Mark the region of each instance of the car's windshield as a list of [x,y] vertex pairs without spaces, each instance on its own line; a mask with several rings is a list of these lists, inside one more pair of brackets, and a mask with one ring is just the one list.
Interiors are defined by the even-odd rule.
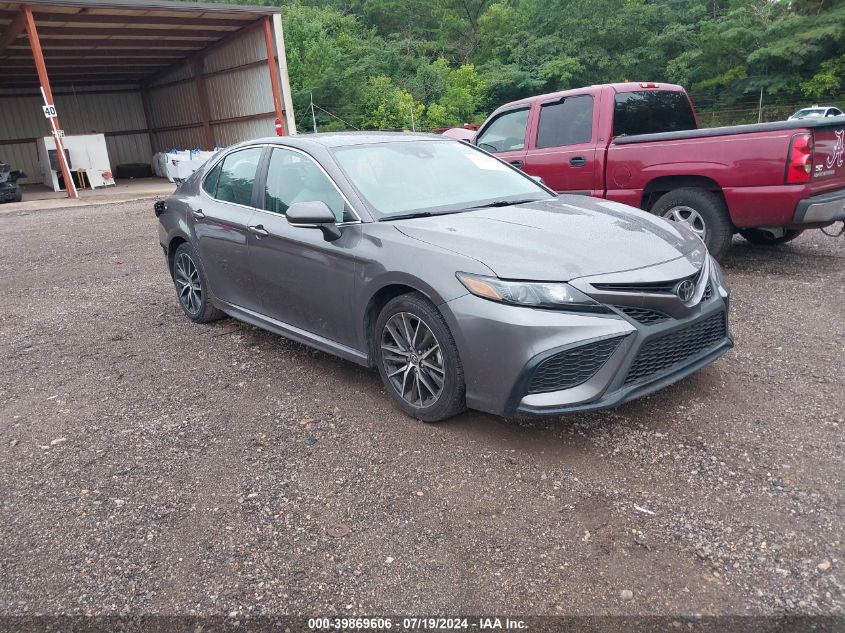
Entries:
[[824,109],[818,108],[820,109],[804,109],[797,112],[792,116],[797,119],[806,118],[822,117],[825,113]]
[[552,198],[551,194],[532,180],[479,150],[458,141],[422,140],[409,140],[338,148],[334,152],[337,161],[352,183],[382,219],[416,213],[449,213],[490,203],[519,202]]

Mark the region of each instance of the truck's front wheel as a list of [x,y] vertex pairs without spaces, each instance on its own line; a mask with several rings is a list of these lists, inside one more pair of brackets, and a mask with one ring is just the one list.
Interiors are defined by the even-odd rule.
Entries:
[[679,188],[667,193],[660,198],[652,208],[651,212],[667,219],[685,224],[703,239],[710,253],[719,261],[727,251],[731,242],[733,231],[726,206],[718,195],[705,189],[695,188]]

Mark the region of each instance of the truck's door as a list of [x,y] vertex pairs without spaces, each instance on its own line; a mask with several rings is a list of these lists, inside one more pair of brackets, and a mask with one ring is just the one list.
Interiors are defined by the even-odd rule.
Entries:
[[521,169],[524,165],[527,132],[530,109],[530,105],[526,104],[505,110],[497,114],[481,129],[476,137],[475,144],[480,148],[488,152],[494,153],[497,157]]
[[535,136],[530,138],[524,160],[524,169],[529,175],[541,177],[547,186],[557,191],[589,194],[599,188],[595,184],[597,165],[596,140],[594,136],[596,105],[593,94],[574,94],[540,103]]

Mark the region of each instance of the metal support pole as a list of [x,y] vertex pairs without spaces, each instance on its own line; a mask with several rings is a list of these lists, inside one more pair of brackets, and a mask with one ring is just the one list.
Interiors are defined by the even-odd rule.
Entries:
[[[43,97],[46,105],[55,105],[38,34],[32,12],[25,5],[22,9],[26,25],[26,30],[35,63]],[[65,155],[63,143],[59,133],[60,127],[58,118],[54,117],[50,119],[57,152],[57,157],[65,184],[68,197],[75,199],[79,197],[71,176]]]
[[207,90],[205,82],[204,71],[204,58],[200,56],[192,62],[192,70],[194,75],[198,96],[204,134],[205,148],[208,151],[212,151],[215,145],[210,120],[210,110]]
[[276,55],[271,18],[267,15],[264,20],[264,30],[266,51],[271,85],[272,96],[277,120],[284,121],[284,111],[282,99],[279,72],[276,62]]

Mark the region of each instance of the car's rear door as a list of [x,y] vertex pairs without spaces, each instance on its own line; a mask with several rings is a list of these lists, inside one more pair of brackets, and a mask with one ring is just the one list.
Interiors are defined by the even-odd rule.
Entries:
[[[356,245],[361,239],[360,224],[343,196],[325,172],[312,157],[301,151],[286,147],[273,147],[260,182],[260,208],[253,221],[249,241],[250,265],[252,276],[262,300],[262,313],[285,324],[341,344],[354,346],[361,323],[355,323],[348,312],[356,289]],[[292,203],[322,201],[334,211],[339,225],[345,225],[341,238],[330,242],[325,239],[320,229],[290,226],[284,214]]]
[[530,138],[524,161],[524,171],[533,176],[540,176],[547,186],[557,191],[589,194],[600,187],[596,187],[597,159],[597,146],[594,121],[597,109],[593,94],[573,94],[540,103],[536,137]]
[[248,259],[248,227],[255,212],[253,204],[253,189],[263,148],[257,145],[227,153],[204,177],[200,191],[190,209],[187,218],[213,295],[222,301],[254,310],[259,304],[254,292]]
[[476,137],[475,144],[483,150],[493,153],[499,158],[521,169],[524,165],[526,142],[528,134],[528,124],[530,112],[530,103],[505,110],[496,114],[487,121]]

